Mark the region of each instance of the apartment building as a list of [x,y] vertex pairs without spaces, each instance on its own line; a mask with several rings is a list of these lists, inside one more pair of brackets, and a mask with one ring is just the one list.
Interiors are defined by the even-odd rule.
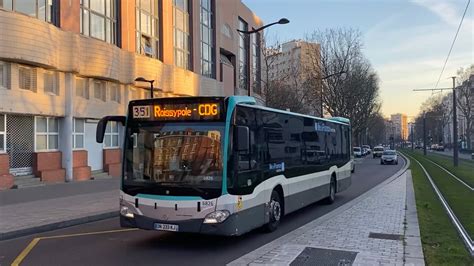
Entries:
[[392,128],[393,136],[395,141],[403,141],[408,140],[408,124],[407,115],[398,113],[399,114],[392,114],[391,116]]
[[[319,80],[312,79],[315,67],[319,66],[320,62],[319,54],[320,44],[308,42],[301,40],[293,40],[282,44],[281,43],[280,47],[272,48],[267,51],[268,56],[263,67],[264,74],[268,76],[268,80],[271,81],[288,86],[301,95],[308,94],[307,90],[318,89],[321,85]],[[313,115],[321,116],[321,110],[314,110]],[[317,88],[314,88],[314,82],[317,82]],[[313,82],[311,86],[309,82]]]
[[11,187],[15,176],[25,176],[37,177],[43,182],[58,182],[89,179],[95,174],[103,171],[113,176],[118,176],[121,168],[120,144],[123,138],[122,126],[111,123],[107,129],[104,144],[95,143],[95,130],[98,120],[105,115],[124,115],[130,100],[150,97],[149,84],[135,81],[138,76],[154,81],[154,97],[170,97],[206,95],[221,96],[250,93],[262,102],[260,83],[261,49],[261,39],[259,34],[245,35],[237,33],[237,29],[248,30],[262,26],[261,20],[239,0],[55,0],[2,0],[0,4],[0,138],[0,188]]

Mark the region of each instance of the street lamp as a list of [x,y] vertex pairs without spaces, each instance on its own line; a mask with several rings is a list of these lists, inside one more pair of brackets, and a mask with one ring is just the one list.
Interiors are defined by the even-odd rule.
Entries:
[[153,99],[154,97],[154,88],[153,86],[154,80],[148,80],[142,77],[137,77],[135,80],[135,81],[140,82],[146,82],[150,83],[150,89],[151,87],[150,93],[151,91],[150,95],[150,98]]
[[[289,20],[285,18],[281,18],[281,19],[277,21],[263,26],[259,28],[248,31],[237,29],[237,32],[248,35],[256,33],[261,31],[266,28],[267,28],[276,24],[287,24],[290,22]],[[251,96],[251,90],[252,89],[248,88],[248,96]],[[248,50],[248,44],[246,41],[245,44],[248,52],[249,48]]]

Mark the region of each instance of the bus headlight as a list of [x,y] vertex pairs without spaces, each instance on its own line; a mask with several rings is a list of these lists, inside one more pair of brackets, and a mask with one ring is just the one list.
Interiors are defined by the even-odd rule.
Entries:
[[129,218],[134,218],[134,214],[131,212],[127,206],[121,206],[120,209],[120,213],[121,215],[126,217]]
[[203,223],[208,224],[213,224],[220,223],[224,221],[230,216],[230,212],[226,210],[219,210],[208,214],[205,218]]

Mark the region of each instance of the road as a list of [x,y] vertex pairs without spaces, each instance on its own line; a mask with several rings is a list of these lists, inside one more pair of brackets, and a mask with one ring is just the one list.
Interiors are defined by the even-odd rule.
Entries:
[[[331,205],[316,203],[284,217],[277,231],[269,234],[256,230],[239,237],[221,237],[190,234],[176,234],[164,232],[144,231],[140,230],[126,231],[121,230],[117,218],[110,219],[16,239],[0,242],[0,265],[9,265],[25,249],[30,252],[24,252],[24,259],[21,265],[167,265],[223,265],[285,234],[290,232],[348,202],[362,194],[391,176],[402,167],[404,163],[397,165],[380,165],[379,160],[369,157],[362,159],[357,159],[356,172],[352,177],[352,184],[349,189],[337,195],[336,202]],[[30,251],[27,247],[32,240],[40,236],[40,240]],[[57,238],[44,238],[56,235]]]

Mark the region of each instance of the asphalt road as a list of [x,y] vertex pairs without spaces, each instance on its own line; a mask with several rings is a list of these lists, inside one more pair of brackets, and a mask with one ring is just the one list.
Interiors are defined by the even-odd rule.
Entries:
[[[26,248],[27,252],[21,265],[223,265],[234,260],[283,235],[290,232],[348,202],[380,183],[402,168],[404,163],[397,165],[380,165],[379,160],[368,157],[364,159],[357,159],[356,173],[352,175],[352,184],[349,189],[337,195],[336,202],[331,205],[316,203],[284,217],[277,231],[270,233],[263,233],[258,229],[243,236],[237,237],[221,237],[190,234],[178,234],[165,232],[136,230],[130,231],[121,230],[118,219],[114,218],[30,236],[0,242],[0,265],[10,265]],[[27,249],[32,240],[38,237],[42,238],[31,250]],[[64,235],[77,234],[72,236]],[[56,238],[46,238],[52,236]]]

